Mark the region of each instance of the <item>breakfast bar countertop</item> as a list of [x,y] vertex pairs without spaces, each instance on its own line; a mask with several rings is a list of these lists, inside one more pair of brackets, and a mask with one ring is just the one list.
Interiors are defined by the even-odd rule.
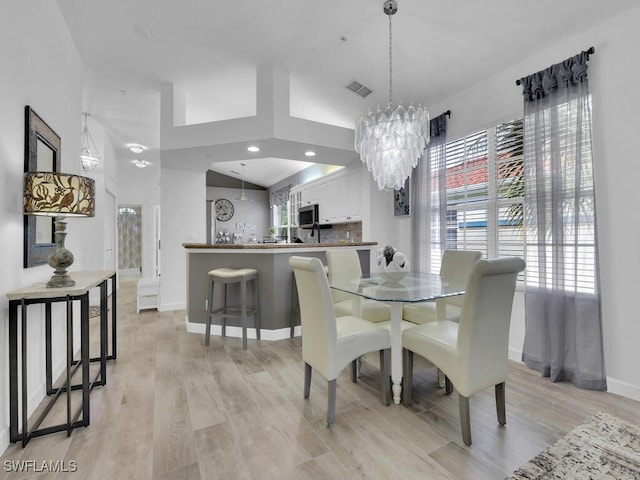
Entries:
[[183,247],[189,249],[266,249],[313,248],[353,247],[368,246],[372,246],[377,245],[377,242],[328,242],[326,243],[271,243],[239,244],[214,244],[192,243],[183,243]]

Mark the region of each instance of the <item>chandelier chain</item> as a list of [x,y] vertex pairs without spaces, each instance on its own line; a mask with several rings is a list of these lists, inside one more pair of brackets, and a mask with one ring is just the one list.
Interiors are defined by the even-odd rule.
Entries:
[[389,24],[389,107],[393,106],[392,105],[392,72],[393,74],[392,65],[392,14],[390,13],[388,14]]

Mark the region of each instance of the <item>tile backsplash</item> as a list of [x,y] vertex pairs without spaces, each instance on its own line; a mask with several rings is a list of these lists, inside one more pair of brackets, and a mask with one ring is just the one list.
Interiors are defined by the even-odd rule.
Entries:
[[[335,224],[330,228],[323,228],[320,233],[321,243],[334,243],[343,240],[346,242],[362,242],[362,225],[361,221],[356,223],[347,223]],[[315,237],[310,237],[311,230],[304,229],[301,237],[305,243],[313,243],[317,242],[317,229],[315,233]]]

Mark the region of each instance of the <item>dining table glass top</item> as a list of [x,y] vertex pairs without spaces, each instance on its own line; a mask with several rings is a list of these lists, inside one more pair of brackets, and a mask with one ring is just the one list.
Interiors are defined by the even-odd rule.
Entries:
[[439,275],[410,272],[402,279],[396,282],[386,281],[376,274],[364,275],[359,279],[349,280],[335,280],[330,283],[331,288],[368,299],[386,302],[397,302],[410,303],[430,301],[442,298],[464,294],[465,285],[456,285],[444,282]]

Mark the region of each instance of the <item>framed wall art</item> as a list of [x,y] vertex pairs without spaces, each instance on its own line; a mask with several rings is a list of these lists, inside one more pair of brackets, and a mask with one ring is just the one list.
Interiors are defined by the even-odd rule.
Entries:
[[[61,139],[56,133],[28,104],[25,108],[25,149],[24,172],[60,172]],[[24,215],[24,242],[23,263],[24,269],[46,263],[49,253],[55,248],[54,237],[54,217]]]
[[410,215],[410,192],[409,188],[410,182],[410,177],[405,180],[404,186],[398,190],[394,190],[394,216],[405,216]]

